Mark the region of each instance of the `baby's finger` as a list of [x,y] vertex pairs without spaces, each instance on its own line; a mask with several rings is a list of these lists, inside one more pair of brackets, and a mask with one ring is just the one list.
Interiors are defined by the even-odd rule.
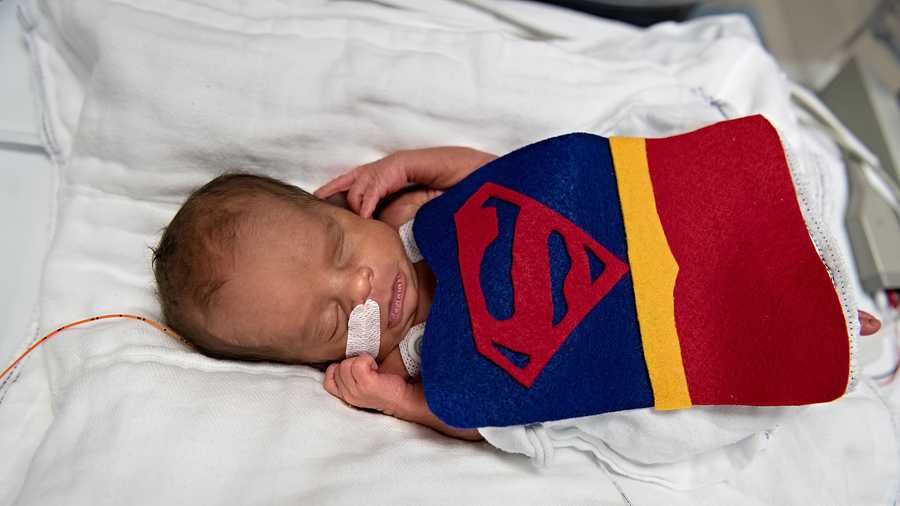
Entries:
[[352,184],[356,176],[355,170],[341,175],[333,179],[315,191],[314,194],[317,198],[326,199],[335,194],[347,190]]
[[349,403],[350,402],[349,397],[351,395],[349,387],[347,384],[347,377],[343,374],[340,363],[335,365],[334,375],[335,383],[337,387],[340,398]]
[[332,363],[334,364],[329,365],[325,372],[323,384],[325,390],[330,394],[336,397],[341,398],[340,393],[335,381],[335,376],[336,364]]
[[360,208],[359,215],[364,218],[367,218],[371,217],[380,199],[384,195],[379,195],[379,188],[373,185],[368,188],[365,192],[362,200],[362,204]]
[[347,396],[357,397],[359,393],[358,389],[358,385],[353,375],[353,364],[358,360],[355,357],[341,361],[337,375],[342,380],[342,393]]
[[367,182],[368,178],[361,176],[354,181],[352,186],[349,189],[347,195],[347,200],[348,204],[353,211],[358,213],[361,208],[363,195],[367,188]]
[[351,364],[351,373],[356,384],[361,386],[368,384],[372,381],[373,377],[377,376],[377,365],[373,357],[365,353],[358,356],[355,361]]

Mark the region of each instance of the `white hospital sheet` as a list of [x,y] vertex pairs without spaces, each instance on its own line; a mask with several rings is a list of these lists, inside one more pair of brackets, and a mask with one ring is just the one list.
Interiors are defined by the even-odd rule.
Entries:
[[[16,5],[11,2],[0,2],[0,57],[4,70],[4,79],[0,79],[0,155],[0,228],[5,236],[0,243],[0,353],[0,362],[8,363],[26,337],[35,332],[36,319],[35,308],[44,256],[50,239],[51,220],[55,215],[55,169],[40,146],[34,104],[35,99],[30,86],[30,67],[26,47],[16,17]],[[22,141],[34,142],[35,146],[25,146],[7,141]]]
[[[73,2],[24,1],[21,15],[33,50],[46,144],[61,168],[58,222],[41,289],[41,330],[97,313],[128,312],[159,318],[149,266],[150,248],[189,190],[228,168],[258,170],[312,189],[343,170],[398,149],[457,143],[500,153],[552,135],[581,130],[602,134],[668,135],[730,117],[762,112],[790,139],[802,140],[790,103],[787,82],[741,17],[710,18],[683,25],[662,25],[646,31],[538,5],[499,1],[481,9],[455,2],[252,2],[88,0]],[[880,503],[897,493],[897,443],[888,409],[867,387],[838,403],[803,411],[747,452],[744,466],[702,488],[678,490],[628,476],[628,469],[606,474],[589,451],[561,447],[551,465],[537,469],[526,459],[489,446],[447,439],[429,430],[380,415],[349,409],[321,389],[321,373],[310,368],[218,361],[197,355],[151,328],[133,321],[102,322],[57,336],[18,369],[0,407],[0,429],[5,445],[19,449],[10,455],[0,493],[19,504],[306,503],[474,504],[513,501],[522,504],[621,504],[623,491],[638,504],[806,504],[803,498],[828,499],[837,504]]]

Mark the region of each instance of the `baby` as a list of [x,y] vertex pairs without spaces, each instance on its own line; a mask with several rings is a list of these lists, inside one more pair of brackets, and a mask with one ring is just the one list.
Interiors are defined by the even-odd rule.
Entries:
[[[165,321],[203,352],[213,357],[313,365],[325,371],[324,388],[331,394],[356,407],[370,409],[430,427],[450,436],[471,440],[482,439],[476,430],[462,430],[445,425],[428,409],[421,384],[409,377],[399,345],[412,329],[426,320],[435,288],[435,278],[425,263],[410,261],[397,230],[425,203],[494,158],[491,154],[463,147],[442,147],[398,152],[357,168],[323,186],[313,195],[274,179],[246,174],[222,175],[194,192],[169,224],[154,255],[154,269]],[[376,306],[381,340],[376,350],[348,358],[348,326],[355,307]],[[875,332],[881,324],[874,318],[860,311],[863,336]],[[345,192],[349,210],[323,200]],[[389,197],[376,220],[370,219],[381,200]],[[424,189],[407,188],[411,183],[422,185]]]
[[[409,377],[398,347],[411,328],[426,321],[436,281],[424,262],[411,263],[404,249],[397,229],[412,218],[420,206],[494,157],[471,148],[447,147],[398,152],[376,162],[362,166],[322,187],[315,197],[298,188],[270,178],[246,174],[222,175],[193,192],[167,227],[154,254],[153,265],[165,322],[206,354],[218,358],[274,361],[293,364],[310,364],[325,370],[324,387],[329,393],[356,407],[377,410],[396,417],[428,426],[448,435],[471,440],[482,439],[476,430],[459,430],[443,424],[428,408],[421,385]],[[374,357],[367,354],[346,358],[350,313],[368,300],[375,301],[380,317],[380,344]],[[321,199],[348,190],[348,204],[357,214]],[[382,197],[394,194],[376,219],[369,219]],[[412,182],[424,185],[426,189],[398,192]]]

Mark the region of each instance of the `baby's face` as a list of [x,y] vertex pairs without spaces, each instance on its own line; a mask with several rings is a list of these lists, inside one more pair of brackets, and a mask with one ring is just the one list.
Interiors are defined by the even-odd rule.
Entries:
[[226,281],[211,298],[206,322],[209,329],[235,347],[249,346],[266,349],[270,354],[290,363],[316,363],[340,360],[345,356],[348,319],[353,308],[371,298],[379,304],[381,319],[381,344],[378,360],[382,360],[403,338],[414,323],[419,303],[419,281],[395,230],[382,222],[361,218],[349,211],[325,204],[302,209],[276,198],[267,198],[256,204],[239,231],[233,257],[224,267]]

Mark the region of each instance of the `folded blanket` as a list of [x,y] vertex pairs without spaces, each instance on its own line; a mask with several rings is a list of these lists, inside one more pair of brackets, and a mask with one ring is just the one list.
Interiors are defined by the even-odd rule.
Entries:
[[661,139],[626,138],[571,134],[535,143],[491,162],[418,211],[414,229],[420,249],[439,280],[423,340],[422,377],[429,406],[447,424],[463,427],[499,426],[555,420],[641,407],[672,409],[701,405],[797,405],[833,401],[852,385],[851,353],[858,322],[839,264],[826,265],[806,223],[779,135],[764,117],[754,116],[719,123],[690,133]]

